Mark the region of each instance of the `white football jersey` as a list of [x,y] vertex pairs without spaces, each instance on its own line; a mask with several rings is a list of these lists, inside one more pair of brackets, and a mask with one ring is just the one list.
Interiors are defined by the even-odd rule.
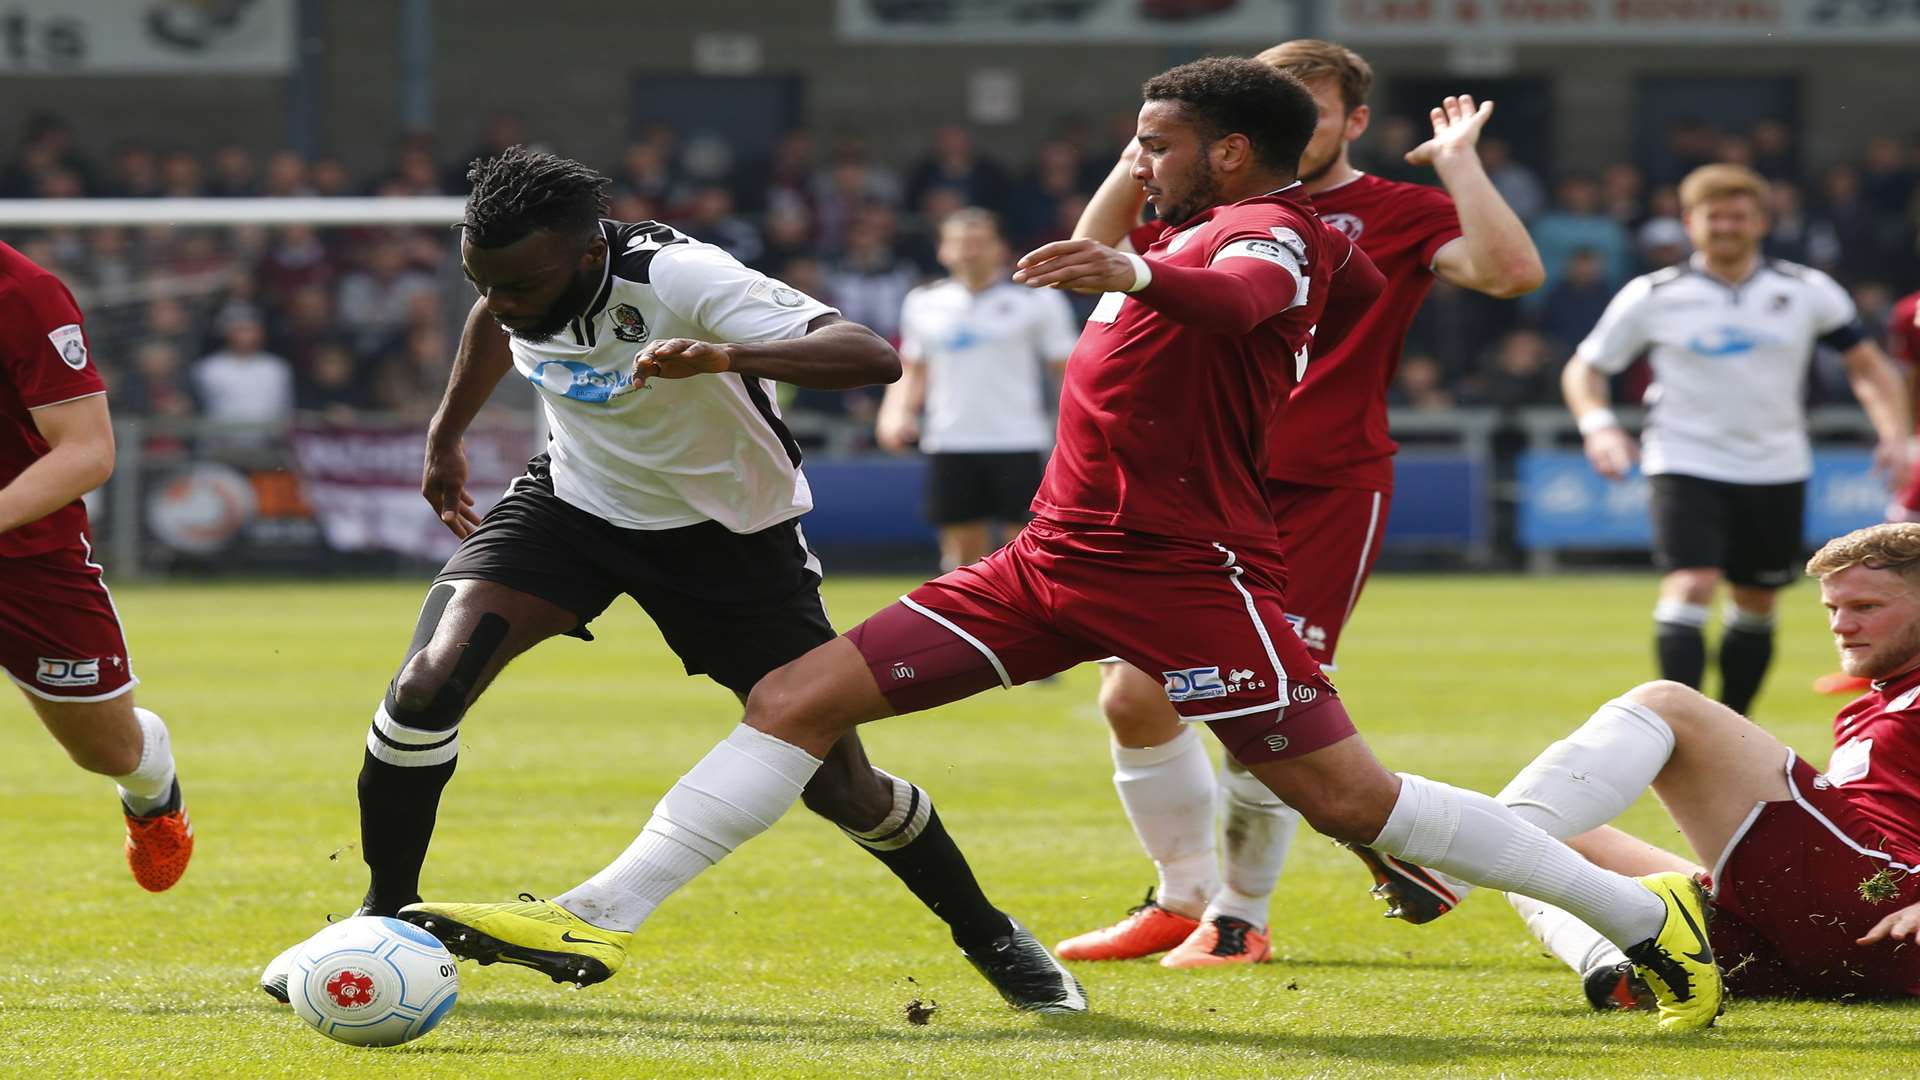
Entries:
[[776,408],[774,383],[729,372],[674,380],[652,379],[644,389],[624,394],[635,356],[648,340],[680,337],[729,344],[803,337],[811,321],[836,310],[744,266],[724,251],[656,222],[601,222],[610,249],[604,279],[591,307],[558,335],[537,345],[509,335],[515,368],[538,388],[550,428],[551,472],[558,497],[624,529],[665,530],[712,520],[737,533],[751,533],[805,513],[812,505],[799,450]]
[[1805,426],[1803,389],[1817,343],[1844,350],[1863,340],[1853,302],[1843,287],[1821,271],[1778,260],[1763,260],[1749,279],[1734,286],[1706,273],[1700,255],[1689,262],[1634,278],[1617,294],[1574,355],[1604,373],[1622,372],[1641,352],[1648,352],[1655,379],[1645,399],[1651,410],[1643,437],[1642,470],[1650,475],[1670,473],[1741,484],[1776,484],[1805,480],[1811,473],[1811,452]]
[[1004,280],[976,293],[957,280],[945,279],[911,291],[902,306],[901,351],[904,359],[926,364],[928,383],[920,448],[927,452],[1002,452],[1044,450],[1050,443],[1054,427],[1043,395],[1048,384],[1047,361],[1064,360],[1074,349],[1079,330],[1067,297],[1054,290],[1035,290]]

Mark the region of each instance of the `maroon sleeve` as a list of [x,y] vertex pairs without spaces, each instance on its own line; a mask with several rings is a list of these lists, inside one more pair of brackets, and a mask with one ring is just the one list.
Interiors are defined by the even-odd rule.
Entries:
[[[1326,230],[1334,240],[1329,243],[1329,254],[1335,256],[1337,261],[1330,281],[1326,303],[1314,334],[1314,351],[1325,356],[1350,332],[1384,290],[1385,278],[1364,252],[1340,231],[1330,227]],[[1345,248],[1344,254],[1339,254],[1341,245]]]
[[1440,249],[1463,234],[1458,218],[1457,210],[1452,200],[1444,191],[1416,185],[1425,194],[1409,207],[1403,219],[1403,225],[1418,238],[1419,266],[1430,269]]
[[0,290],[0,366],[27,408],[36,408],[104,392],[105,386],[90,356],[81,315],[69,291],[51,274],[17,279]]
[[1290,308],[1300,284],[1284,266],[1256,258],[1232,258],[1208,267],[1180,266],[1148,259],[1153,278],[1146,288],[1132,295],[1142,302],[1179,323],[1216,333],[1243,335]]

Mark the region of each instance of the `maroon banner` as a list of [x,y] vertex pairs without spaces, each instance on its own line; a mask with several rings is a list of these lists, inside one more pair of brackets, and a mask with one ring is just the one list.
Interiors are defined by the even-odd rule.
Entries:
[[[385,550],[429,560],[444,560],[458,543],[420,493],[426,439],[423,431],[314,427],[295,429],[291,438],[302,494],[317,516],[329,548],[342,551]],[[529,428],[490,427],[469,431],[464,440],[468,469],[467,489],[482,513],[502,495],[507,484],[524,471],[525,463],[536,448],[536,436]]]

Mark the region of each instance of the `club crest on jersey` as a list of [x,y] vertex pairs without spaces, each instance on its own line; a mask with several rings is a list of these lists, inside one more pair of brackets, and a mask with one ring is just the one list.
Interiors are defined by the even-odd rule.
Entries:
[[1350,213],[1336,212],[1321,215],[1321,220],[1326,224],[1340,231],[1353,241],[1358,242],[1364,229],[1364,222],[1359,216]]
[[1170,701],[1176,703],[1225,697],[1228,691],[1220,672],[1218,665],[1206,667],[1163,672],[1165,690]]
[[88,352],[82,328],[77,324],[67,324],[50,331],[47,335],[55,350],[65,364],[75,370],[82,370],[88,362]]
[[610,309],[609,316],[613,324],[613,333],[618,339],[628,342],[640,342],[648,339],[649,331],[639,310],[634,305],[622,303]]
[[92,686],[99,684],[99,659],[64,659],[40,657],[37,661],[35,681],[45,686],[66,688]]
[[631,378],[625,371],[603,372],[583,362],[567,360],[544,361],[535,367],[528,379],[545,392],[584,402],[606,402],[631,384]]

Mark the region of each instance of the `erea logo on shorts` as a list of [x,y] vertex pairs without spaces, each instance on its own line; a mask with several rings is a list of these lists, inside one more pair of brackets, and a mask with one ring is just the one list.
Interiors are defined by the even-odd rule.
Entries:
[[98,685],[100,680],[99,659],[62,659],[39,657],[35,680],[43,686],[68,688]]

